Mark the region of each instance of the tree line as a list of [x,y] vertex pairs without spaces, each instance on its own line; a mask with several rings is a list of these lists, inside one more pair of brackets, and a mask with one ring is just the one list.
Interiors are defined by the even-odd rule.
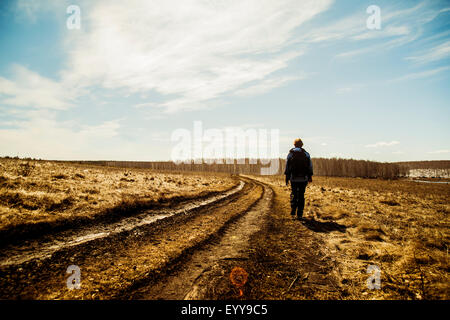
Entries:
[[[179,171],[223,172],[233,174],[247,174],[260,175],[262,167],[268,167],[267,162],[251,159],[228,159],[227,161],[223,160],[218,163],[210,163],[213,161],[195,161],[193,160],[189,163],[183,163],[177,164],[170,161],[153,162],[143,161],[74,161],[78,163],[129,168],[148,168],[156,170]],[[351,177],[392,179],[407,176],[409,169],[407,166],[395,163],[384,163],[372,161],[334,158],[312,158],[314,174],[320,176]],[[277,174],[283,174],[286,164],[286,159],[278,159],[279,162]]]
[[385,163],[372,161],[362,160],[331,158],[332,159],[324,158],[316,158],[312,160],[315,174],[323,176],[353,177],[370,178],[375,178],[392,179],[407,176],[409,169],[405,166],[393,163]]
[[396,162],[397,164],[405,166],[409,168],[410,169],[450,169],[450,161],[448,160],[429,160],[427,161],[414,161],[400,162]]

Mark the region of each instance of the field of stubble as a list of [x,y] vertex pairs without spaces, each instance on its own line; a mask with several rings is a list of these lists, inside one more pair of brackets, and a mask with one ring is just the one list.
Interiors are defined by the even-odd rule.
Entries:
[[[192,297],[192,292],[201,292],[204,299],[448,299],[450,292],[448,250],[450,238],[449,203],[450,188],[448,184],[423,183],[405,180],[392,180],[316,177],[306,190],[305,222],[290,219],[289,190],[282,176],[233,176],[217,173],[193,173],[159,172],[146,169],[125,169],[45,161],[25,161],[17,159],[0,159],[0,236],[3,246],[0,290],[2,298],[57,299],[125,299],[134,298],[157,299]],[[152,224],[138,225],[133,229],[78,243],[72,247],[66,246],[71,240],[108,230],[135,215],[141,219],[154,215],[165,208],[184,212]],[[66,288],[66,267],[74,263],[81,266],[83,271],[82,290],[71,291]],[[229,272],[237,265],[249,273],[248,282],[239,290],[230,283]],[[381,289],[368,288],[368,266],[375,266],[380,269]],[[151,288],[165,287],[167,292],[155,294]],[[222,199],[210,200],[221,195]],[[205,205],[204,200],[213,201]]]
[[[303,225],[296,221],[288,221],[289,211],[289,188],[284,185],[284,177],[268,177],[258,179],[273,186],[277,196],[275,200],[275,209],[272,213],[273,228],[281,227],[286,234],[276,238],[274,243],[269,244],[273,249],[274,255],[285,256],[287,251],[293,251],[291,257],[279,262],[290,271],[289,281],[284,284],[285,288],[294,279],[295,267],[288,261],[294,261],[299,252],[295,252],[298,242],[309,242],[307,235],[311,234],[322,241],[316,249],[322,251],[320,260],[330,262],[328,275],[336,281],[332,288],[334,295],[330,296],[326,289],[312,291],[313,297],[322,299],[329,297],[340,299],[448,299],[450,291],[449,273],[450,269],[448,252],[450,241],[450,201],[450,185],[425,183],[402,180],[391,181],[370,179],[315,177],[314,182],[307,187],[305,213],[306,221]],[[371,274],[367,269],[369,265],[378,266],[381,272],[381,290],[370,290],[367,285],[367,280]],[[291,290],[291,298],[308,298],[307,292],[308,284],[299,284],[299,291]],[[282,292],[269,290],[269,296],[274,292]]]
[[112,215],[125,215],[136,210],[151,208],[156,206],[167,205],[182,200],[187,200],[209,195],[229,189],[236,183],[228,176],[219,174],[215,175],[168,172],[158,172],[146,169],[127,169],[82,165],[77,165],[70,163],[43,161],[25,161],[17,159],[8,159],[2,158],[0,162],[0,234],[11,235],[16,230],[21,233],[27,232],[31,229],[39,230],[38,226],[46,229],[81,221],[106,218]]

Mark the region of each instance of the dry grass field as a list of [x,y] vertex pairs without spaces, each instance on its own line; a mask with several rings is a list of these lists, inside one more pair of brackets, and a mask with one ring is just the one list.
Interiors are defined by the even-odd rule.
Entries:
[[[289,198],[290,188],[285,185],[284,176],[237,176],[221,173],[159,171],[148,169],[133,169],[47,161],[28,161],[7,158],[0,160],[0,237],[4,246],[1,257],[0,280],[1,297],[38,299],[183,298],[187,292],[202,293],[209,299],[449,299],[450,288],[448,250],[450,239],[450,185],[411,181],[328,177],[316,177],[306,190],[305,222],[291,220]],[[183,207],[230,189],[240,189],[219,201],[150,224],[64,248],[65,243],[80,236],[97,235],[121,219],[147,208],[153,209]],[[66,268],[73,263],[82,268],[82,289],[73,291],[66,289]],[[248,280],[242,294],[230,283],[229,273],[236,265],[248,271]],[[371,289],[367,286],[368,268],[371,264],[381,270],[381,289]],[[33,229],[35,240],[22,242],[22,235]],[[36,251],[45,252],[55,244],[61,248],[47,256]],[[8,244],[14,235],[19,242]],[[236,256],[226,257],[234,250]],[[163,292],[152,288],[167,288]],[[31,259],[19,260],[30,255]]]
[[95,166],[79,165],[58,162],[42,161],[27,161],[16,159],[8,159],[2,158],[0,162],[0,231],[8,230],[19,227],[26,227],[35,224],[56,224],[83,219],[93,219],[99,216],[106,215],[114,211],[125,214],[127,210],[143,208],[166,204],[175,201],[194,198],[228,189],[235,185],[236,181],[228,175],[222,174],[208,174],[172,173],[157,172],[147,169],[125,169]]
[[[297,255],[304,255],[304,247],[297,249],[298,243],[306,240],[305,247],[313,247],[313,239],[318,238],[321,242],[316,249],[322,252],[321,261],[329,260],[332,267],[328,271],[331,277],[337,280],[335,296],[331,295],[329,291],[315,292],[305,296],[306,288],[290,295],[276,296],[268,289],[262,294],[275,298],[284,298],[391,299],[448,299],[450,294],[449,263],[448,250],[450,242],[450,201],[450,186],[446,184],[421,183],[404,180],[390,180],[315,177],[313,183],[308,185],[306,192],[305,218],[307,222],[303,225],[297,221],[289,221],[289,190],[284,183],[284,177],[259,177],[258,179],[271,185],[277,194],[271,218],[275,233],[285,232],[287,234],[271,238],[272,244],[260,239],[259,246],[266,242],[274,256],[285,269],[291,271],[297,269],[292,263],[298,263]],[[366,268],[370,265],[377,265],[381,271],[381,290],[369,290],[366,284],[369,275]],[[284,260],[279,258],[291,250],[292,254]],[[267,270],[267,274],[273,274],[273,270]],[[290,284],[284,283],[285,288]],[[262,234],[262,238],[269,236]],[[308,238],[310,234],[315,236]]]

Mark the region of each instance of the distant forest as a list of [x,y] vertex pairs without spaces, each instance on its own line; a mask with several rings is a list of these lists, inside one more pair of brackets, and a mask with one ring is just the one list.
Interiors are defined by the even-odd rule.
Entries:
[[[392,179],[408,176],[410,170],[421,169],[434,169],[432,170],[444,169],[447,173],[450,168],[450,160],[420,161],[399,162],[391,163],[349,159],[333,158],[313,158],[314,174],[320,176],[351,177]],[[211,163],[213,160],[206,160],[201,163],[194,163],[193,159],[190,163],[175,164],[171,161],[63,161],[61,162],[84,164],[118,167],[129,168],[149,168],[157,170],[182,171],[223,172],[234,174],[250,174],[259,175],[262,168],[267,168],[270,166],[255,160],[245,159],[235,160],[229,159],[227,164],[224,159],[219,163]],[[278,170],[275,174],[284,174],[286,159],[278,159]],[[41,160],[37,159],[25,158],[24,161]],[[19,159],[17,156],[12,159]]]
[[[353,177],[394,179],[400,177],[405,177],[408,173],[408,167],[393,163],[384,163],[371,161],[333,158],[332,159],[322,158],[313,158],[314,174],[320,176]],[[225,172],[235,174],[252,174],[259,175],[262,168],[269,167],[256,160],[250,161],[250,159],[241,159],[240,161],[236,160],[231,160],[228,164],[223,161],[220,163],[208,163],[208,160],[201,163],[188,163],[176,164],[172,162],[147,162],[125,161],[81,161],[78,163],[84,163],[120,167],[127,167],[150,168],[160,170],[193,171],[220,172]],[[286,161],[285,159],[278,159],[279,162],[277,174],[283,174],[284,172]]]
[[405,166],[409,169],[450,169],[450,160],[435,160],[431,161],[419,161],[401,162],[397,162],[395,163],[400,165]]

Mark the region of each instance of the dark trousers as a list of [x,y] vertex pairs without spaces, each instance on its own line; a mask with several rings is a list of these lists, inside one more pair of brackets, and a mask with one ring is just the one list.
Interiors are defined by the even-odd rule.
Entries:
[[305,202],[304,194],[308,182],[292,182],[291,180],[291,195],[290,199],[291,207],[291,215],[295,215],[297,210],[297,216],[302,218]]

